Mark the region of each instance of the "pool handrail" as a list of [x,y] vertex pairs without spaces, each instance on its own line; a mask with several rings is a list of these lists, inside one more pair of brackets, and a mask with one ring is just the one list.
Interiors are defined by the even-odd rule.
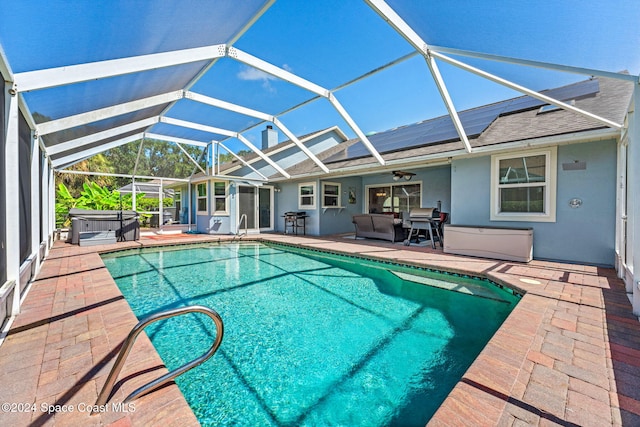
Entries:
[[213,321],[216,327],[216,337],[210,349],[205,353],[199,357],[181,366],[142,386],[135,390],[125,398],[124,403],[127,403],[137,398],[147,394],[157,389],[178,376],[208,360],[218,349],[221,343],[224,332],[224,327],[223,322],[219,314],[214,310],[208,307],[197,305],[180,307],[160,312],[154,313],[139,321],[132,329],[123,343],[116,360],[99,395],[95,406],[98,408],[106,404],[112,392],[114,384],[135,341],[140,333],[150,324],[160,320],[188,313],[197,312],[208,315]]

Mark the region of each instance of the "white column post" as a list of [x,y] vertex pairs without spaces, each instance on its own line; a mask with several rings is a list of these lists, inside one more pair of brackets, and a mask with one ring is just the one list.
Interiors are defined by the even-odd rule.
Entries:
[[52,203],[49,178],[50,172],[50,167],[48,161],[45,159],[43,166],[41,184],[42,191],[41,198],[42,223],[43,231],[42,233],[45,244],[45,258],[48,254],[50,241],[49,235],[50,236],[52,231],[51,224],[51,215],[50,215]]
[[628,214],[627,225],[627,238],[631,243],[627,246],[631,252],[627,258],[631,260],[632,276],[632,302],[634,315],[640,316],[640,167],[640,124],[640,82],[636,82],[634,89],[632,109],[629,115],[628,146],[628,155],[627,160],[629,165],[627,178],[628,182],[628,191],[627,210]]
[[[626,196],[627,190],[626,186],[627,162],[626,152],[627,148],[627,136],[623,136],[622,140],[617,143],[617,167],[616,190],[616,226],[615,249],[615,267],[619,278],[624,278],[626,268],[625,261],[626,241],[625,243],[626,214]],[[631,294],[632,290],[631,282],[626,285],[626,291]]]
[[164,195],[163,192],[163,181],[164,180],[160,179],[159,192],[159,220],[158,225],[159,223],[159,229],[160,234],[162,234],[163,228],[163,209],[164,211],[163,202]]
[[136,195],[136,189],[135,180],[135,176],[132,176],[132,210],[135,211],[137,210]]
[[188,183],[188,201],[187,206],[188,212],[188,230],[191,231],[192,229],[192,202],[193,204],[192,195],[192,184],[190,180]]
[[[53,237],[53,234],[56,228],[56,213],[55,209],[56,197],[56,186],[55,173],[53,167],[48,162],[49,166],[49,210],[50,232],[52,233],[51,237]],[[51,245],[53,245],[53,239],[51,240]]]
[[40,147],[36,133],[32,129],[31,136],[31,163],[30,167],[31,177],[31,253],[36,255],[34,260],[37,269],[41,261],[40,256],[40,245],[41,241],[40,237],[41,207],[40,180],[40,155],[41,157]]
[[18,211],[20,190],[19,185],[19,109],[17,93],[12,83],[8,82],[4,84],[5,96],[5,128],[6,132],[5,157],[5,174],[4,179],[6,187],[5,191],[6,200],[5,211],[6,241],[6,257],[7,281],[15,281],[15,289],[13,294],[12,309],[10,315],[15,315],[19,314],[20,297],[19,293],[20,283],[19,273],[20,265],[20,224]]

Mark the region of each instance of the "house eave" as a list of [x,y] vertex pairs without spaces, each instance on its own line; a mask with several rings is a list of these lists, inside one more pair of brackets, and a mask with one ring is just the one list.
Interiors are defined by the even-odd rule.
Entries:
[[[312,176],[321,178],[350,176],[354,174],[367,174],[391,171],[400,166],[405,169],[440,166],[451,163],[452,160],[482,156],[489,154],[519,150],[537,147],[564,145],[614,139],[618,140],[622,133],[619,129],[601,128],[591,130],[509,142],[491,145],[476,147],[469,153],[462,149],[421,156],[416,156],[409,158],[387,160],[386,167],[380,167],[376,164],[371,163],[335,169],[329,175],[320,171],[291,176],[290,180],[307,179]],[[276,182],[287,181],[287,179],[276,178],[269,181]]]

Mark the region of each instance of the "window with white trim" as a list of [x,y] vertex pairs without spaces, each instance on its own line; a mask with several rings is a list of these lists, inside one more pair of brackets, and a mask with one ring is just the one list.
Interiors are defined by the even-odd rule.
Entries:
[[299,201],[298,206],[299,209],[316,209],[316,185],[312,181],[307,183],[300,183],[298,186]]
[[208,206],[207,187],[207,183],[206,182],[202,183],[198,183],[196,186],[197,209],[197,213],[202,214],[208,214]]
[[340,196],[341,192],[341,183],[323,182],[322,185],[322,208],[336,208],[341,207],[341,200]]
[[223,181],[214,181],[213,186],[214,214],[228,214],[227,209],[227,183]]
[[555,222],[555,207],[557,164],[557,147],[552,147],[547,149],[498,155],[493,155],[491,165],[491,221],[522,221]]

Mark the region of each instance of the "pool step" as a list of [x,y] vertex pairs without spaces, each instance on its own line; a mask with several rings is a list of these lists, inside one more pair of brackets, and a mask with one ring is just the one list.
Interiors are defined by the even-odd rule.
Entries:
[[509,301],[501,298],[493,291],[484,287],[485,286],[466,283],[456,283],[413,274],[388,270],[391,273],[403,280],[438,288],[470,295],[489,299],[501,302],[510,303]]

